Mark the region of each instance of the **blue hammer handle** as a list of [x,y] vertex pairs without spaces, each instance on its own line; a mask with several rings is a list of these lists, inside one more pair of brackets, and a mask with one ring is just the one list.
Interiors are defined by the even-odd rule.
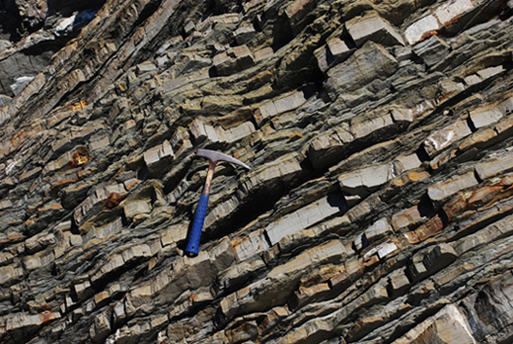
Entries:
[[188,243],[185,252],[192,257],[198,255],[201,236],[207,209],[210,191],[211,183],[213,179],[215,167],[218,161],[222,160],[237,164],[249,169],[252,169],[247,165],[234,158],[222,153],[204,149],[198,149],[196,155],[209,158],[209,166],[204,186],[196,211],[195,217],[190,234]]
[[199,248],[202,231],[207,209],[209,198],[209,194],[202,193],[200,197],[196,211],[195,216],[190,235],[188,244],[186,248],[186,252],[196,255],[199,253]]

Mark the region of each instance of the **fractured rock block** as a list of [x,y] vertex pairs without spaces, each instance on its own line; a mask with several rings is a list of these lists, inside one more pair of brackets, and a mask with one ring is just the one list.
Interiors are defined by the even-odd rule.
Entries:
[[211,16],[210,16],[204,20],[199,21],[196,25],[196,30],[199,31],[204,31],[208,29],[211,25],[216,23],[233,24],[238,23],[240,20],[240,15],[237,13],[227,13],[223,14]]
[[217,134],[211,125],[203,122],[198,119],[194,119],[189,126],[191,132],[194,138],[197,142],[201,142],[207,139],[212,142],[218,142],[219,140]]
[[101,225],[96,225],[91,228],[87,233],[83,239],[87,241],[96,240],[100,240],[108,238],[113,236],[119,233],[123,226],[123,222],[121,218],[122,217],[118,217],[113,220]]
[[433,15],[429,15],[417,21],[412,24],[405,30],[404,35],[409,44],[413,44],[423,39],[428,34],[432,32],[436,32],[440,27],[438,20]]
[[461,15],[474,9],[474,6],[471,0],[457,0],[453,1],[448,1],[436,9],[434,14],[438,20],[442,25],[447,25],[451,23],[455,19],[461,16]]
[[315,247],[301,254],[295,258],[282,265],[276,267],[270,271],[267,277],[271,279],[278,279],[286,275],[291,276],[295,274],[302,276],[301,271],[308,267],[314,262],[317,264],[321,263],[326,264],[330,262],[337,262],[345,255],[347,255],[347,251],[343,244],[338,240],[333,240],[323,245]]
[[[337,262],[347,253],[343,244],[338,240],[333,240],[323,245],[318,246],[306,251],[295,258],[284,264],[276,267],[270,271],[266,278],[257,281],[225,297],[220,303],[220,310],[223,316],[223,322],[228,321],[236,315],[241,314],[267,310],[274,306],[282,304],[286,302],[292,294],[303,274],[305,269],[314,265],[327,264]],[[265,298],[260,297],[265,294]]]
[[234,242],[233,245],[238,261],[242,261],[248,259],[261,252],[265,251],[270,248],[268,243],[264,236],[263,231],[258,231],[252,232],[247,236]]
[[353,134],[351,133],[349,125],[343,124],[336,128],[321,135],[319,135],[310,142],[308,152],[308,157],[314,167],[322,167],[334,160],[340,160],[339,151],[343,149],[345,144],[352,142],[354,138]]
[[169,227],[163,233],[160,238],[162,247],[178,242],[178,241],[186,239],[188,223],[183,223],[185,224],[181,224]]
[[473,172],[468,172],[468,173],[454,177],[440,183],[433,185],[428,188],[427,193],[430,199],[434,202],[442,202],[446,200],[453,195],[460,191],[477,185],[478,183]]
[[92,340],[96,343],[102,343],[111,332],[111,326],[109,317],[106,313],[101,313],[95,317],[94,322],[89,331]]
[[34,255],[28,256],[23,259],[23,265],[27,271],[29,271],[45,267],[51,266],[52,262],[55,260],[55,256],[52,250],[48,252],[43,251]]
[[384,184],[395,177],[395,173],[393,169],[393,165],[389,163],[374,165],[343,174],[338,179],[341,189],[345,192],[352,194],[364,192],[363,193],[369,192],[375,188]]
[[[57,242],[57,239],[53,233],[50,233],[46,234],[42,234],[34,236],[26,240],[25,245],[26,250],[30,253],[34,253],[48,246]],[[0,205],[0,210],[1,208],[1,203]]]
[[350,129],[355,139],[364,137],[380,129],[383,129],[390,126],[394,124],[393,118],[389,113],[367,120],[359,122],[353,122]]
[[472,111],[471,110],[469,115],[473,125],[477,129],[482,127],[487,126],[500,120],[504,116],[498,108],[479,108]]
[[190,125],[191,132],[196,141],[200,142],[206,139],[210,142],[214,143],[218,142],[231,143],[238,141],[254,132],[255,130],[254,124],[248,121],[227,129],[220,126],[214,126],[208,123],[204,123],[196,118]]
[[431,343],[458,343],[475,344],[479,342],[474,338],[472,329],[463,311],[460,311],[458,307],[451,303],[433,316],[427,319],[409,331],[403,336],[391,344],[419,344],[428,342]]
[[184,59],[186,60],[182,62],[182,67],[179,71],[178,74],[185,74],[190,72],[199,70],[203,68],[206,68],[212,64],[212,60],[209,58],[203,57],[199,55],[195,54],[185,54]]
[[148,61],[144,61],[136,66],[136,71],[138,75],[145,73],[154,73],[158,71],[158,69],[152,62]]
[[[509,337],[508,333],[501,337],[500,330],[505,323],[509,327],[512,321],[512,317],[513,311],[511,301],[512,290],[510,273],[506,273],[493,277],[481,286],[478,287],[476,291],[465,297],[459,304],[470,324],[477,343],[481,343],[494,336],[501,338]],[[495,316],[490,317],[491,313]]]
[[329,69],[330,64],[332,64],[332,59],[328,50],[327,46],[322,46],[314,51],[314,56],[316,57],[318,64],[319,69],[323,72],[324,72]]
[[282,217],[278,220],[270,224],[266,227],[265,232],[271,244],[274,245],[280,241],[284,237],[296,233],[325,219],[339,212],[348,209],[344,197],[341,195],[335,194],[327,196],[299,209],[292,213]]
[[384,237],[393,233],[392,229],[386,218],[382,218],[366,229],[364,233],[368,241],[372,242]]
[[225,331],[226,337],[228,343],[240,343],[247,342],[257,337],[259,333],[258,330],[258,326],[256,320],[246,321],[241,325],[236,328],[232,328]]
[[4,210],[12,207],[13,205],[13,203],[8,199],[0,201],[0,210]]
[[243,283],[250,275],[255,273],[265,267],[265,262],[261,259],[256,259],[249,262],[242,262],[238,264],[232,266],[224,271],[218,276],[216,284],[213,287],[218,294],[228,291],[230,291],[235,287]]
[[267,188],[272,187],[278,183],[287,183],[294,179],[302,172],[302,168],[300,162],[301,157],[294,153],[282,157],[259,168],[251,171],[246,175],[242,187],[243,191],[247,193],[260,188]]
[[21,330],[22,329],[28,330],[32,330],[43,324],[46,320],[47,321],[60,318],[60,313],[56,312],[45,314],[30,314],[20,313],[10,314],[9,317],[5,323],[5,331]]
[[490,78],[496,77],[497,76],[506,72],[506,69],[501,65],[497,66],[496,66],[483,69],[477,72],[477,75],[484,81]]
[[122,254],[111,254],[107,259],[101,266],[91,273],[91,280],[93,283],[104,277],[108,274],[121,267],[125,264]]
[[414,110],[406,108],[398,107],[394,107],[390,109],[390,113],[392,117],[395,122],[412,122],[415,118],[415,114]]
[[342,60],[349,56],[353,50],[348,46],[346,42],[337,37],[334,37],[327,40],[327,49],[328,47],[330,53],[334,60],[334,62],[337,62]]
[[294,34],[298,34],[305,24],[305,19],[308,15],[315,7],[317,2],[314,0],[293,0],[295,1],[290,1],[284,12],[289,20],[290,26]]
[[233,32],[233,36],[234,36],[237,43],[237,44],[242,45],[249,43],[256,35],[257,33],[253,25],[243,25]]
[[319,69],[324,72],[329,69],[332,65],[336,64],[344,60],[351,54],[354,49],[351,49],[346,43],[346,42],[337,37],[334,37],[327,40],[327,44],[315,50],[314,53],[315,57],[317,58]]
[[387,240],[386,242],[382,243],[368,251],[363,257],[364,262],[372,261],[372,258],[375,254],[381,260],[383,260],[389,257],[398,253],[399,252],[399,248],[395,242],[391,240]]
[[396,158],[393,163],[394,163],[394,167],[397,172],[401,174],[402,173],[406,171],[414,169],[420,167],[422,163],[416,153],[412,153],[414,154],[407,155],[403,155]]
[[128,248],[121,252],[121,255],[125,264],[132,260],[140,258],[148,258],[156,254],[160,250],[160,246],[157,240],[157,246],[151,247],[147,244],[141,244],[132,246]]
[[412,264],[407,266],[407,270],[411,280],[416,281],[422,280],[446,267],[454,262],[458,257],[458,255],[451,245],[442,243],[429,248],[423,252],[420,252],[414,255]]
[[391,223],[392,226],[396,232],[402,232],[407,229],[413,229],[419,225],[427,219],[421,214],[418,206],[414,206],[414,207],[403,210],[396,213],[392,216]]
[[88,147],[90,151],[101,150],[99,149],[104,149],[110,146],[110,138],[107,136],[104,137],[100,139],[97,139],[89,143]]
[[443,150],[454,142],[458,140],[471,134],[471,130],[466,122],[466,121],[461,120],[452,124],[429,135],[423,143],[424,148],[427,154],[432,158],[439,152]]
[[210,258],[212,265],[215,269],[218,272],[222,271],[230,267],[235,260],[235,254],[234,249],[228,237],[224,237],[219,244],[213,249],[209,252]]
[[255,62],[257,62],[265,59],[270,57],[274,54],[274,50],[270,47],[269,47],[258,50],[254,53],[255,57]]
[[51,160],[55,159],[58,155],[63,153],[69,150],[76,145],[84,143],[87,140],[94,134],[105,129],[105,125],[100,122],[92,122],[91,124],[83,127],[77,128],[72,128],[59,140],[55,140],[52,146],[52,150],[45,159],[45,161]]
[[169,141],[165,140],[162,144],[152,148],[147,151],[143,154],[143,158],[146,165],[151,174],[154,174],[158,172],[160,168],[164,165],[168,165],[170,161],[172,161],[174,157],[174,152]]
[[413,48],[413,52],[419,57],[430,67],[444,60],[445,57],[449,54],[450,50],[450,46],[444,41],[437,36],[433,35],[428,39],[415,45]]
[[341,93],[353,91],[377,79],[383,79],[395,73],[398,68],[398,63],[396,59],[386,51],[384,47],[368,40],[361,48],[357,50],[345,61],[331,68],[327,73],[329,79],[328,83],[333,84],[338,91],[335,93]]
[[483,180],[505,173],[509,172],[513,170],[513,152],[508,152],[501,155],[502,156],[497,156],[479,163],[475,167],[476,174],[478,175],[479,179]]
[[17,263],[13,263],[15,264],[8,265],[4,267],[0,267],[0,285],[8,285],[18,280],[23,277],[24,273],[24,271],[22,267]]
[[357,17],[350,20],[345,24],[348,31],[357,46],[361,47],[365,41],[369,40],[386,45],[405,45],[402,37],[390,23],[381,17],[378,13],[373,11],[367,14],[363,17]]
[[248,136],[255,131],[255,127],[254,127],[253,123],[249,122],[244,122],[239,125],[225,130],[221,127],[218,127],[219,136],[223,142],[232,143],[240,140],[243,138]]
[[230,75],[234,73],[239,72],[248,68],[254,65],[255,61],[254,57],[250,49],[245,45],[235,47],[231,48],[224,52],[215,56],[213,62],[218,74],[222,76]]
[[418,243],[436,235],[441,232],[444,227],[444,223],[439,215],[436,215],[427,222],[419,227],[414,231],[409,232],[405,233],[405,238],[411,243]]
[[432,249],[424,256],[422,261],[428,272],[429,273],[433,273],[440,270],[449,265],[457,259],[458,255],[451,245],[443,243],[437,245]]
[[498,110],[504,115],[505,115],[509,114],[513,112],[513,97],[511,97],[501,102],[497,107]]
[[151,200],[145,199],[141,200],[130,200],[126,201],[123,205],[124,215],[125,213],[126,218],[131,220],[138,215],[143,214],[148,214],[151,212],[152,208],[151,204]]
[[399,269],[401,270],[395,270],[389,277],[389,284],[393,293],[394,294],[398,294],[405,290],[410,284],[410,282],[406,274],[405,273],[404,269]]
[[85,221],[91,217],[99,212],[105,205],[105,201],[108,199],[109,195],[118,194],[122,197],[126,194],[126,190],[123,184],[113,184],[95,189],[93,193],[82,202],[81,204],[77,206],[73,212],[73,218],[75,222],[78,226],[82,225]]
[[256,110],[254,114],[254,118],[258,125],[259,125],[266,119],[274,117],[278,115],[295,109],[301,106],[307,101],[303,92],[301,91],[296,91],[291,94],[286,95],[265,103]]

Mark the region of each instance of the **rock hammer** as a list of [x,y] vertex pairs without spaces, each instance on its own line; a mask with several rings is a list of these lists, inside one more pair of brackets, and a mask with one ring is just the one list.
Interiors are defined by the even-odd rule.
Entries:
[[214,172],[217,162],[221,161],[225,161],[242,166],[250,170],[252,169],[249,166],[230,156],[219,152],[205,149],[198,149],[196,155],[201,157],[205,157],[209,159],[209,166],[204,187],[197,206],[194,220],[190,234],[188,243],[185,251],[188,256],[194,256],[198,255],[201,235],[208,204],[211,184],[214,174]]

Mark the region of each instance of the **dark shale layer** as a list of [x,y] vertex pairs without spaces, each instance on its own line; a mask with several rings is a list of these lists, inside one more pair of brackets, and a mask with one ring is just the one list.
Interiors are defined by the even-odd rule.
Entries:
[[[513,341],[513,0],[345,0],[341,1],[299,0],[204,1],[180,0],[35,1],[3,0],[0,20],[0,343],[367,343],[509,343]],[[253,167],[251,172],[223,162],[216,169],[199,255],[191,259],[183,253],[209,162],[194,155],[198,147],[222,151]]]

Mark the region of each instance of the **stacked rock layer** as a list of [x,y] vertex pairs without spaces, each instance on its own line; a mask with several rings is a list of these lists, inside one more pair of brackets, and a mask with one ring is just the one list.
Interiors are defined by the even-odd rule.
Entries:
[[[254,0],[248,1],[110,0],[59,12],[54,2],[20,10],[20,18],[35,21],[34,29],[1,44],[0,149],[0,342],[7,343],[504,343],[513,341],[513,39],[513,2],[504,0],[390,1]],[[191,258],[182,254],[209,163],[194,155],[198,147],[222,151],[253,167],[251,171],[220,163],[215,173],[199,256]]]

